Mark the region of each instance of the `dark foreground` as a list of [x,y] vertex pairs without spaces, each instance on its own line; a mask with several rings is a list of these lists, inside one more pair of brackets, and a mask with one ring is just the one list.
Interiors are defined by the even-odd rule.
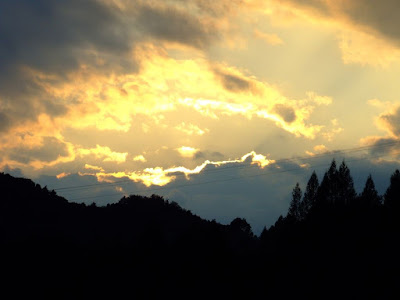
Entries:
[[[132,196],[121,199],[118,203],[101,207],[72,203],[27,179],[16,178],[0,173],[0,203],[1,293],[11,292],[12,298],[41,296],[56,299],[146,299],[158,297],[222,299],[243,297],[243,299],[280,298],[351,299],[369,298],[376,299],[398,298],[400,286],[399,205],[395,202],[365,200],[366,195],[353,195],[351,201],[345,201],[349,195],[343,194],[333,201],[323,189],[328,189],[322,181],[313,203],[307,209],[296,207],[296,192],[287,217],[282,217],[268,230],[264,230],[260,237],[254,236],[246,220],[237,218],[229,225],[222,225],[214,221],[207,221],[156,195],[150,197]],[[394,199],[400,202],[400,196],[395,194]]]

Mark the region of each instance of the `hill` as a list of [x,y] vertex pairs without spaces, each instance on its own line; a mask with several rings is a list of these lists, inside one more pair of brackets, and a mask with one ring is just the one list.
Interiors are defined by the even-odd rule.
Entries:
[[149,197],[136,196],[124,197],[117,203],[101,207],[90,205],[72,203],[28,179],[18,178],[0,173],[0,189],[1,193],[0,210],[1,249],[7,259],[3,270],[9,284],[16,284],[16,292],[23,285],[40,293],[46,292],[76,298],[76,293],[89,296],[103,296],[107,293],[111,297],[125,294],[136,296],[144,294],[156,296],[169,292],[183,295],[185,291],[196,291],[200,294],[213,290],[220,292],[225,285],[227,296],[231,293],[228,286],[241,268],[239,264],[253,249],[256,241],[247,222],[242,219],[235,219],[231,225],[222,225],[214,221],[204,220],[176,204],[156,195]]
[[398,285],[400,277],[400,204],[400,172],[396,170],[391,177],[389,187],[383,196],[377,195],[371,175],[367,180],[363,193],[355,194],[350,171],[344,163],[338,168],[333,160],[320,183],[313,172],[303,195],[299,184],[295,186],[287,215],[279,218],[273,227],[263,231],[260,237],[254,236],[247,221],[236,217],[228,226],[206,220],[157,195],[146,197],[134,195],[122,198],[118,203],[102,207],[73,203],[28,180],[0,173],[0,226],[4,281],[6,287],[13,287],[14,293],[27,292],[58,298],[151,298],[165,296],[177,298],[192,298],[243,297],[247,299],[267,298],[352,299],[364,298],[375,299],[396,298],[400,295]]

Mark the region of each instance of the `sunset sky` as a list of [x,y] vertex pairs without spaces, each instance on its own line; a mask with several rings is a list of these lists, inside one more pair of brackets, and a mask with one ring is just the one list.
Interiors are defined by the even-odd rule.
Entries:
[[227,223],[237,216],[246,218],[256,232],[274,223],[278,215],[286,213],[292,188],[299,181],[303,189],[312,171],[316,170],[320,180],[334,157],[340,163],[345,156],[354,177],[357,191],[361,189],[368,174],[372,174],[380,193],[385,191],[391,174],[399,166],[400,110],[400,2],[395,0],[134,0],[0,0],[0,170],[37,181],[70,200],[101,205],[118,201],[124,194],[160,194],[205,218]]

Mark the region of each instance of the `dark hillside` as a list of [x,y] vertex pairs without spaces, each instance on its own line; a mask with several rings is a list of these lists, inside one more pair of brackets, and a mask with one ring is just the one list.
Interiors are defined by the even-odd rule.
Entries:
[[148,293],[156,295],[169,291],[180,294],[189,290],[198,290],[199,295],[213,289],[221,292],[223,286],[227,289],[224,293],[228,295],[236,289],[226,286],[239,277],[239,270],[245,267],[240,264],[241,260],[254,250],[256,240],[251,233],[251,229],[245,220],[236,219],[231,226],[222,225],[214,221],[206,221],[188,211],[183,209],[177,204],[155,195],[148,197],[136,196],[124,197],[118,203],[101,207],[67,202],[65,199],[27,179],[14,178],[6,174],[0,174],[0,189],[2,193],[0,211],[1,246],[7,259],[3,272],[10,284],[23,284],[40,292],[51,291],[64,294],[67,298],[76,293],[93,293],[99,296],[127,293],[133,295]]
[[389,187],[384,196],[377,195],[371,175],[367,180],[363,193],[357,194],[354,189],[350,172],[344,162],[338,169],[334,160],[320,183],[315,173],[311,176],[303,195],[298,183],[293,190],[292,199],[287,216],[281,216],[271,228],[265,229],[259,237],[254,236],[250,226],[245,219],[235,218],[229,226],[202,219],[176,204],[156,195],[150,197],[136,196],[123,197],[118,203],[101,207],[72,203],[27,179],[16,178],[0,173],[0,228],[3,263],[1,270],[5,279],[2,284],[17,293],[43,294],[57,299],[96,298],[148,298],[172,296],[176,298],[224,298],[241,296],[246,299],[270,298],[341,299],[377,299],[398,298],[400,286],[400,172],[396,171],[391,177]]

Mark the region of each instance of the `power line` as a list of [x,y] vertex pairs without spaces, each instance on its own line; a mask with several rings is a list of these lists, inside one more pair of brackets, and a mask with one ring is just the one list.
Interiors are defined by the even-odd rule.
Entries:
[[[166,186],[155,188],[145,190],[141,190],[131,191],[126,194],[134,194],[154,192],[160,190],[182,188],[207,184],[216,183],[226,182],[230,181],[257,177],[270,175],[279,173],[283,173],[297,171],[301,170],[301,166],[296,168],[283,170],[277,170],[273,171],[268,169],[269,172],[265,172],[258,174],[249,175],[245,177],[237,177],[239,176],[218,180],[213,180],[202,182],[187,184],[183,184],[172,187]],[[92,199],[97,198],[114,196],[121,195],[121,193],[113,193],[111,194],[99,195],[93,196],[83,197],[72,199],[70,200],[73,201],[88,199]],[[376,155],[368,157],[361,158],[348,160],[348,162],[360,161],[372,158],[380,157],[382,155]],[[318,168],[327,165],[325,164],[318,164],[320,165],[309,166],[313,168]]]
[[[317,154],[313,156],[300,156],[289,158],[284,158],[275,160],[274,164],[277,164],[285,162],[293,162],[296,160],[309,160],[331,156],[336,153],[345,154],[367,150],[373,148],[384,148],[399,144],[399,142],[395,141],[373,146],[364,146],[333,151],[320,154]],[[80,190],[90,188],[101,187],[105,187],[119,185],[125,183],[132,182],[131,178],[114,182],[106,183],[98,183],[92,184],[71,186],[65,187],[55,188],[54,191],[75,190]],[[201,173],[205,174],[221,172],[227,170],[238,169],[257,168],[258,166],[256,163],[251,165],[236,165],[219,168],[208,170],[206,169],[201,171]],[[186,176],[188,175],[182,172],[181,173],[172,175],[175,176]],[[239,163],[237,162],[232,160],[232,163]]]

